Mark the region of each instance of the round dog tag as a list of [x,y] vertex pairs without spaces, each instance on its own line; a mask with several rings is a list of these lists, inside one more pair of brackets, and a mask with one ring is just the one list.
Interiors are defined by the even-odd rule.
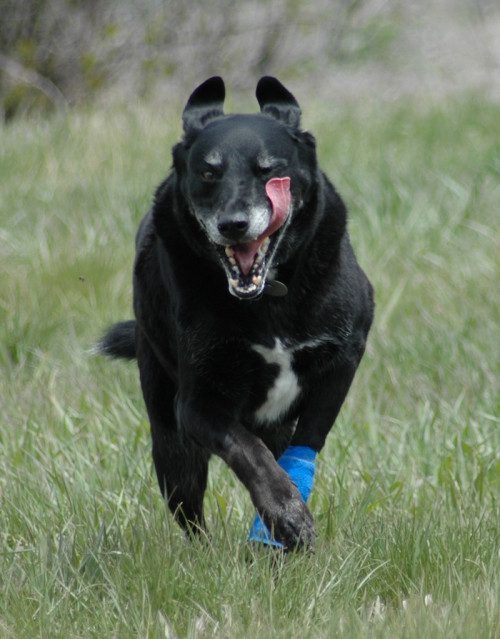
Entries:
[[288,291],[287,286],[283,283],[277,280],[267,280],[265,286],[264,290],[265,294],[275,297],[282,297],[287,295]]

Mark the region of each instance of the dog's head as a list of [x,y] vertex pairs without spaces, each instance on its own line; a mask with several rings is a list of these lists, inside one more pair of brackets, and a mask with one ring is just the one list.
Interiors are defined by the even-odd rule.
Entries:
[[261,294],[273,263],[286,261],[291,249],[290,243],[282,241],[299,210],[303,207],[317,172],[314,138],[300,129],[300,107],[292,94],[276,78],[264,77],[257,84],[256,94],[262,113],[253,115],[223,115],[225,91],[222,79],[214,76],[199,86],[190,97],[183,112],[184,138],[174,149],[174,168],[182,198],[208,239],[209,252],[221,265],[227,276],[230,294],[242,299],[253,299]]

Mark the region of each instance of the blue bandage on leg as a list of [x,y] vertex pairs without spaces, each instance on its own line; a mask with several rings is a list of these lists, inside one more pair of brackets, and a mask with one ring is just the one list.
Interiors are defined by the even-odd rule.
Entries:
[[278,464],[282,467],[296,486],[305,502],[307,502],[312,490],[314,482],[316,451],[309,447],[305,446],[289,446],[278,460]]
[[260,516],[256,513],[252,526],[248,535],[248,541],[259,542],[264,544],[273,546],[277,548],[284,548],[283,544],[273,539],[267,527],[262,520]]
[[[317,452],[311,448],[306,446],[289,446],[277,461],[277,462],[285,471],[296,486],[304,501],[307,502],[312,490],[314,482],[315,464]],[[248,536],[248,540],[259,542],[280,548],[284,545],[273,539],[268,529],[257,513]]]

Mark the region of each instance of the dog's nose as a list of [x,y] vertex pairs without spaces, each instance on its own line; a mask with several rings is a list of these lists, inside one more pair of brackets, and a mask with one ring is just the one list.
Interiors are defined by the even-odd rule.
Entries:
[[249,224],[248,216],[242,212],[232,213],[224,214],[219,218],[218,227],[219,232],[226,238],[231,241],[236,241],[242,238],[248,230]]

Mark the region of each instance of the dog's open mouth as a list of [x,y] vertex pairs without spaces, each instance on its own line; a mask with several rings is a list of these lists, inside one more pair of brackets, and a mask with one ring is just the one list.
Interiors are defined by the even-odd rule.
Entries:
[[[235,296],[242,299],[252,299],[261,294],[264,288],[267,275],[280,240],[289,217],[291,206],[290,177],[271,178],[266,184],[266,193],[271,202],[272,212],[270,223],[266,230],[256,239],[249,242],[219,248],[219,253],[228,278],[229,290]],[[277,232],[282,229],[281,233]]]

